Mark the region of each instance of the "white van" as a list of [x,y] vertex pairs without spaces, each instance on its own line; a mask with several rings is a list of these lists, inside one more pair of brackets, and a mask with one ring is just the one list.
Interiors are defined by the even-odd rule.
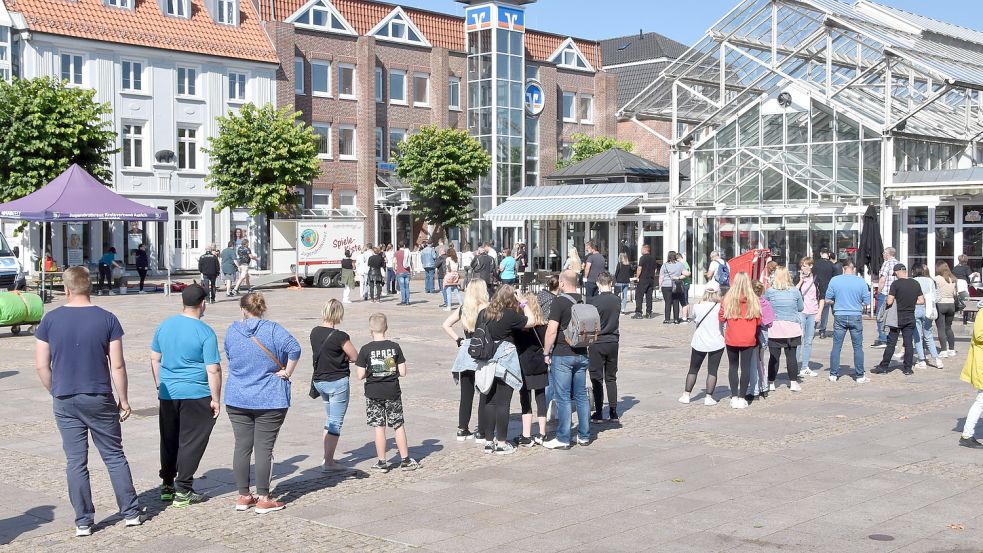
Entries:
[[13,290],[23,288],[26,282],[26,278],[21,266],[9,245],[4,235],[0,232],[0,290]]

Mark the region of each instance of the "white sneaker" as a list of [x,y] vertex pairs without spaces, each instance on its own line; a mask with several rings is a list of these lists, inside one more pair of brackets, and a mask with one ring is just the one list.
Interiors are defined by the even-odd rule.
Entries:
[[940,357],[936,357],[934,361],[936,368],[940,369],[944,368],[944,363],[942,362]]
[[739,409],[744,409],[748,407],[749,405],[746,399],[742,398],[738,398],[738,400],[735,405],[734,408]]
[[712,406],[717,404],[718,402],[711,397],[713,396],[707,395],[704,400],[704,405],[708,406]]
[[838,376],[834,375],[831,375],[828,377],[831,382],[835,382],[838,380]]
[[550,449],[554,449],[565,450],[570,449],[571,445],[568,443],[560,442],[555,438],[550,440],[543,443],[543,447]]
[[805,376],[816,377],[820,374],[816,372],[808,368],[807,368],[800,370],[800,376]]
[[91,526],[76,526],[76,530],[75,533],[76,537],[84,537],[92,535],[92,531]]
[[125,519],[125,527],[133,527],[140,526],[146,521],[146,517],[145,513],[141,512],[140,514],[135,517]]
[[951,350],[949,350],[949,357],[956,357],[957,355],[957,350],[953,349]]
[[797,392],[801,391],[801,387],[798,381],[792,381],[790,384],[790,390],[793,392]]
[[868,377],[864,376],[865,377],[857,378],[855,383],[860,384],[866,384],[871,382],[871,381]]
[[677,399],[679,402],[685,404],[689,404],[691,399],[691,397],[689,393],[685,393]]
[[776,389],[774,382],[770,382],[769,385],[769,391],[775,391]]
[[914,366],[915,369],[926,369],[927,365],[925,361],[918,361]]

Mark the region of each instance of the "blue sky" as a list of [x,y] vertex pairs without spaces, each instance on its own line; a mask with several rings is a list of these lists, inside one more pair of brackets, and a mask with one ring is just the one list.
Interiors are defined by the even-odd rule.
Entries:
[[[638,33],[639,29],[657,32],[689,45],[699,39],[709,26],[735,6],[739,0],[541,0],[527,8],[527,27],[590,39],[600,39]],[[881,3],[978,30],[983,30],[983,11],[980,0],[880,0]],[[463,5],[453,0],[387,0],[404,5],[463,15]]]

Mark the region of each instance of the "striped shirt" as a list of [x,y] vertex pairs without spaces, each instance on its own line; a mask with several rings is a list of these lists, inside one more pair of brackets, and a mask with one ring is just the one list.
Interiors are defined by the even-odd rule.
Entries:
[[899,260],[891,258],[893,259],[888,260],[883,263],[879,273],[879,277],[884,278],[884,284],[883,288],[877,292],[880,294],[888,295],[892,285],[897,279],[894,269]]

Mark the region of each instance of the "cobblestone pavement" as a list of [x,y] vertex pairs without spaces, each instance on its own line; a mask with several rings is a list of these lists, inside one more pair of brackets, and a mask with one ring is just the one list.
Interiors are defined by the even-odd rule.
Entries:
[[[90,464],[99,522],[93,537],[73,538],[73,514],[67,500],[63,457],[48,398],[33,371],[33,338],[0,332],[0,492],[0,549],[12,551],[68,551],[177,550],[190,553],[249,550],[426,551],[812,551],[983,552],[983,454],[955,446],[973,391],[957,379],[962,357],[906,378],[897,370],[862,387],[849,379],[808,378],[801,394],[791,395],[784,376],[779,376],[779,389],[744,411],[703,406],[701,392],[689,406],[677,403],[688,364],[691,326],[663,326],[660,321],[623,320],[619,389],[623,414],[622,425],[593,425],[596,442],[564,453],[528,448],[508,457],[483,455],[474,444],[455,441],[457,390],[449,374],[454,347],[440,330],[439,296],[415,293],[413,306],[352,304],[343,325],[358,346],[367,339],[367,314],[380,309],[390,316],[391,336],[403,345],[411,370],[402,387],[412,453],[423,465],[418,471],[367,474],[375,452],[359,385],[354,390],[339,451],[340,460],[359,469],[349,477],[324,476],[319,470],[323,405],[306,397],[310,374],[309,330],[317,324],[321,303],[339,290],[269,291],[270,317],[286,325],[306,348],[293,382],[296,396],[277,445],[274,493],[288,503],[285,511],[263,516],[232,510],[235,488],[231,468],[232,432],[224,413],[217,424],[195,485],[212,499],[187,510],[170,509],[157,500],[157,408],[150,374],[148,345],[155,325],[178,309],[179,298],[156,295],[96,298],[123,320],[134,417],[124,425],[124,443],[142,499],[152,517],[142,528],[122,528],[105,469],[93,448]],[[209,307],[206,319],[221,335],[239,312],[235,302],[226,300]],[[812,367],[826,370],[830,340],[817,340]],[[721,370],[716,398],[726,397],[726,368]],[[964,353],[969,331],[960,327],[958,348]],[[882,350],[867,350],[868,369]],[[518,415],[512,416],[512,435],[519,431]]]

